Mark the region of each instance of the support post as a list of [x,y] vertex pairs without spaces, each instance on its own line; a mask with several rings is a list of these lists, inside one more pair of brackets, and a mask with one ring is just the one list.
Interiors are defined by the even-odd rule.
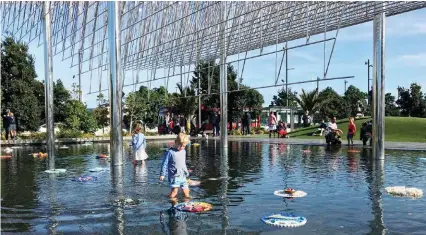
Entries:
[[55,170],[55,140],[54,133],[53,96],[53,65],[52,56],[51,33],[51,21],[50,2],[45,1],[44,4],[44,17],[42,17],[44,28],[43,26],[44,45],[45,83],[44,82],[45,90],[45,116],[47,132],[46,145],[48,156],[48,166],[49,170]]
[[78,77],[79,83],[78,82],[79,86],[78,91],[79,92],[78,96],[79,98],[79,102],[82,102],[82,96],[81,81],[81,74],[82,66],[81,62],[82,58],[82,52],[80,49],[79,54],[79,63],[78,61],[79,65],[78,67],[79,69],[79,73]]
[[198,114],[198,128],[201,128],[201,124],[202,126],[201,121],[202,123],[201,116],[201,94],[200,83],[201,79],[199,76],[198,81],[198,111],[199,109]]
[[378,9],[379,13],[374,16],[373,23],[374,43],[373,80],[373,113],[373,134],[372,132],[373,157],[376,159],[384,159],[384,145],[385,121],[384,117],[385,89],[385,69],[384,64],[385,54],[385,13],[382,9],[386,6],[382,3],[378,5],[380,9]]
[[286,107],[290,106],[289,105],[288,89],[288,69],[289,71],[288,66],[288,56],[287,43],[286,45],[286,50],[285,54],[286,58],[286,86],[285,84],[286,88]]
[[227,43],[225,34],[226,32],[227,6],[227,2],[222,2],[222,22],[221,39],[220,54],[220,109],[221,113],[220,118],[220,136],[222,143],[222,148],[228,148],[228,133],[227,126],[228,122],[227,91],[227,65],[226,60],[227,56],[226,53],[226,49]]
[[122,97],[121,70],[121,64],[120,57],[121,59],[120,40],[121,36],[120,25],[120,2],[116,1],[117,2],[108,2],[108,37],[109,49],[110,67],[109,65],[110,73],[110,127],[111,131],[110,138],[111,156],[112,162],[111,166],[123,165],[123,150],[122,127]]

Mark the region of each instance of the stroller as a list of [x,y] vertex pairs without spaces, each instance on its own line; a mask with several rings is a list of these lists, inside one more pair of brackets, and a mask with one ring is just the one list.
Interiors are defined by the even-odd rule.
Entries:
[[327,145],[341,145],[341,137],[334,132],[328,127],[327,126],[325,137]]
[[364,147],[365,146],[369,140],[369,144],[371,147],[372,143],[372,120],[370,120],[368,121],[363,123],[362,126],[360,136],[360,140],[364,141],[363,142]]

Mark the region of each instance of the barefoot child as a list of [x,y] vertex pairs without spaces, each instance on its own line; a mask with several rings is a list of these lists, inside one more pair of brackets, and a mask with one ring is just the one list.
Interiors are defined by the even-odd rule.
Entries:
[[133,164],[137,164],[141,160],[143,165],[144,163],[144,162],[148,157],[148,156],[145,150],[146,146],[146,140],[145,136],[141,133],[141,125],[139,124],[137,124],[135,130],[135,131],[132,137],[132,146],[134,159]]
[[167,173],[169,182],[171,189],[169,196],[171,198],[175,198],[178,192],[179,188],[182,188],[184,194],[186,198],[190,197],[189,193],[189,189],[187,181],[187,178],[189,175],[186,164],[186,153],[185,146],[189,143],[189,139],[186,134],[180,133],[175,140],[175,147],[169,149],[163,158],[162,164],[161,166],[160,181],[164,180],[166,173]]
[[354,122],[354,118],[352,117],[349,118],[348,132],[347,137],[348,141],[348,145],[353,145],[353,138],[356,132],[356,126]]

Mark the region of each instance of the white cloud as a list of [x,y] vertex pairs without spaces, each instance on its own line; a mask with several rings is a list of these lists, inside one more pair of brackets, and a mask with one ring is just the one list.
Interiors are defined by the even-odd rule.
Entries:
[[402,55],[398,57],[396,61],[400,63],[402,63],[406,66],[415,67],[426,67],[426,52],[422,52],[424,53],[408,54]]

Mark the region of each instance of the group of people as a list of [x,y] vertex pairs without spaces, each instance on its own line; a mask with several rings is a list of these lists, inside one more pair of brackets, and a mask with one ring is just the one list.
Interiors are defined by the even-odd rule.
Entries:
[[3,127],[5,131],[5,136],[6,140],[9,140],[9,137],[11,140],[15,140],[16,138],[16,127],[17,121],[15,115],[8,109],[2,114]]
[[[183,133],[179,133],[174,142],[175,145],[168,150],[166,152],[163,158],[160,171],[160,181],[164,181],[166,174],[168,177],[168,181],[171,188],[169,195],[170,198],[175,198],[178,192],[179,188],[181,188],[186,198],[190,198],[189,191],[189,187],[187,179],[189,172],[186,165],[186,152],[185,148],[189,143],[189,136]],[[146,139],[142,132],[142,126],[139,124],[137,124],[134,132],[132,138],[132,142],[133,164],[137,165],[140,162],[144,163],[148,156],[146,152]]]
[[[322,133],[325,129],[325,138],[328,145],[332,144],[341,143],[340,139],[343,134],[342,130],[338,128],[336,121],[336,117],[332,117],[330,121],[327,125],[322,119],[322,123],[320,125],[320,135],[322,135]],[[348,146],[352,145],[353,147],[353,137],[355,136],[356,132],[356,127],[355,122],[353,117],[350,117],[349,119],[347,136]]]
[[273,112],[270,112],[268,119],[269,134],[269,138],[271,138],[272,134],[275,139],[276,133],[278,138],[286,138],[287,136],[287,128],[284,122],[281,120],[278,122],[276,117]]

